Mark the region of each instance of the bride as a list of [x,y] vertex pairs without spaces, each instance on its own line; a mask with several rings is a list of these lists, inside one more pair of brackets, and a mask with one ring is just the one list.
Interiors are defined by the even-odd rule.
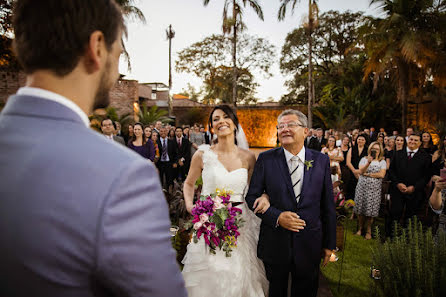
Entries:
[[[237,242],[237,246],[233,251],[231,257],[226,257],[224,252],[218,249],[215,255],[211,254],[205,244],[203,237],[196,243],[191,242],[187,248],[187,252],[183,260],[183,275],[189,297],[211,296],[238,297],[262,297],[267,295],[268,285],[263,264],[256,256],[257,244],[260,225],[260,219],[243,203],[237,207],[242,209],[242,215],[245,223],[241,230]],[[189,173],[184,184],[184,196],[187,209],[190,213],[193,207],[194,185],[201,174],[203,180],[202,195],[207,195],[216,191],[216,188],[232,191],[231,201],[238,202],[243,202],[256,160],[254,154],[248,150],[237,146],[236,133],[241,130],[237,117],[229,106],[223,105],[214,107],[209,118],[210,125],[217,137],[214,146],[202,145],[193,156]],[[265,212],[269,206],[269,198],[265,195],[257,199],[254,205],[256,212]]]

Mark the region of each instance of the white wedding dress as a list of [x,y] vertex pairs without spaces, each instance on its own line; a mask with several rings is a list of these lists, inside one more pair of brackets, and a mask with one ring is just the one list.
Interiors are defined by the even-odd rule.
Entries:
[[188,245],[186,254],[182,262],[184,264],[183,275],[189,297],[267,297],[268,285],[263,264],[257,257],[257,246],[260,224],[260,219],[253,214],[246,205],[244,198],[248,185],[248,169],[240,168],[229,172],[219,160],[216,154],[210,149],[209,145],[203,145],[198,148],[203,151],[203,169],[202,174],[203,182],[202,195],[214,193],[217,188],[233,191],[230,201],[243,202],[238,208],[242,209],[242,213],[245,223],[240,232],[237,243],[237,247],[232,250],[231,257],[226,257],[224,252],[218,249],[216,255],[211,254],[202,237],[196,244],[192,242]]

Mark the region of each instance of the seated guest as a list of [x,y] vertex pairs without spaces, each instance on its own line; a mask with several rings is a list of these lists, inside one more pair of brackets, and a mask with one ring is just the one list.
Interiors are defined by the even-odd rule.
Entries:
[[155,150],[152,142],[150,141],[146,142],[144,137],[143,134],[144,129],[142,124],[140,123],[135,123],[133,127],[133,133],[134,135],[132,140],[128,142],[128,147],[133,150],[139,154],[143,157],[152,160],[150,161],[154,161],[155,155]]
[[108,139],[113,140],[123,145],[125,145],[124,139],[122,137],[114,135],[116,124],[110,119],[103,119],[101,123],[101,129],[103,133]]
[[359,171],[360,175],[358,181],[355,193],[355,201],[354,212],[358,215],[359,229],[355,235],[362,235],[362,231],[365,223],[366,223],[366,232],[365,239],[371,239],[371,226],[374,218],[378,217],[379,213],[381,199],[382,181],[386,173],[386,162],[384,158],[384,153],[381,144],[376,141],[369,146],[367,157],[362,158],[359,164]]

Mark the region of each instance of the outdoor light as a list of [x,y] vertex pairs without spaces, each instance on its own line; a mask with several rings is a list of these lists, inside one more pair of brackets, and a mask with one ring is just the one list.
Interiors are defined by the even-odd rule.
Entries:
[[376,267],[372,265],[370,268],[371,269],[371,273],[370,274],[371,278],[375,279],[376,280],[380,280],[381,278],[380,270],[375,268]]

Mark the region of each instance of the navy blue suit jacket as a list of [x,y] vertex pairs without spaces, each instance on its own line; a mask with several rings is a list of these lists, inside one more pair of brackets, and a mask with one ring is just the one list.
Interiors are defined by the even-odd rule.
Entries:
[[[298,269],[306,269],[306,271],[317,269],[320,263],[322,248],[335,249],[336,241],[336,217],[328,156],[307,148],[305,154],[305,160],[314,160],[311,168],[304,167],[304,177],[299,204],[295,199],[290,176],[283,148],[280,147],[261,153],[257,159],[246,200],[252,211],[254,201],[264,192],[269,195],[271,206],[264,214],[257,214],[262,220],[257,251],[258,257],[267,263],[275,264],[290,263],[293,259]],[[293,232],[276,225],[279,214],[284,211],[296,212],[306,223],[306,227],[299,232]]]

